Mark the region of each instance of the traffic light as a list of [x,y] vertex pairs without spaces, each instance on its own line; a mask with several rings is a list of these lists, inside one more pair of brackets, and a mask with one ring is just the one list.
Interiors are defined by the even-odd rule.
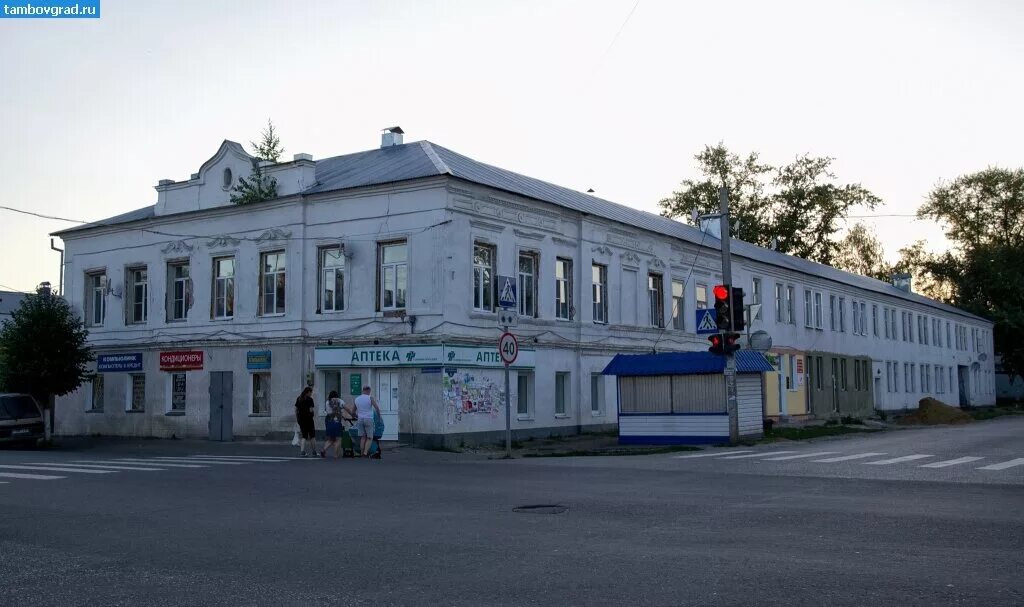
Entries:
[[732,323],[733,317],[730,309],[729,300],[729,285],[716,285],[713,289],[713,294],[715,299],[714,308],[716,315],[717,328],[721,331],[730,331],[732,327]]
[[724,343],[722,334],[713,334],[707,338],[711,345],[708,350],[710,353],[718,355],[724,355]]
[[745,309],[743,300],[744,296],[744,292],[742,288],[738,287],[731,287],[732,295],[731,308],[732,316],[731,329],[734,331],[743,331],[745,328]]
[[737,333],[726,333],[724,336],[724,343],[723,350],[725,354],[730,355],[740,349],[740,345],[738,341],[741,335]]

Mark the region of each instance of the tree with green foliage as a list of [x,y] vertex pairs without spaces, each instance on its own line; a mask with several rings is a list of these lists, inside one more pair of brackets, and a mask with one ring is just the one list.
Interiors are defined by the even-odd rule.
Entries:
[[1012,169],[992,167],[936,186],[918,212],[919,218],[936,220],[945,230],[946,236],[953,244],[952,249],[942,254],[929,254],[923,250],[923,242],[904,252],[901,262],[917,276],[923,276],[934,283],[934,294],[951,304],[994,321],[995,350],[1002,355],[1003,368],[1012,375],[1024,375],[1024,302],[1021,297],[1024,290],[1024,168]]
[[0,328],[0,390],[31,394],[45,407],[52,410],[53,397],[67,395],[91,377],[86,365],[95,359],[87,341],[88,333],[81,319],[75,315],[67,301],[62,297],[52,294],[48,288],[40,288],[37,293],[26,296]]
[[260,159],[252,158],[252,170],[248,178],[240,177],[237,184],[231,190],[230,201],[235,204],[241,205],[255,203],[277,198],[277,183],[276,178],[264,175]]
[[838,269],[887,282],[891,279],[893,268],[884,258],[884,248],[874,231],[863,223],[858,222],[839,240],[833,264]]
[[830,170],[834,158],[803,155],[785,166],[777,167],[762,163],[754,152],[744,158],[731,152],[721,142],[715,146],[708,146],[695,157],[702,178],[683,180],[681,189],[661,201],[662,215],[669,217],[682,217],[692,222],[691,211],[696,209],[699,214],[715,213],[718,209],[718,188],[723,184],[729,187],[730,205],[730,230],[734,237],[764,247],[774,246],[778,251],[832,266],[839,247],[835,237],[852,208],[860,206],[871,211],[881,200],[860,184],[838,184],[836,175]]
[[277,135],[272,122],[268,117],[267,128],[262,131],[260,143],[250,141],[251,145],[255,151],[255,156],[260,159],[271,161],[276,163],[284,152],[284,148],[280,146],[280,139]]

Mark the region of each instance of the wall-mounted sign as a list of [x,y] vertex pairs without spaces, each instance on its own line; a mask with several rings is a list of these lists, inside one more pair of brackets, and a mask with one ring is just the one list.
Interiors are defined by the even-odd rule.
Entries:
[[361,395],[362,389],[362,375],[359,373],[352,373],[350,376],[350,395],[356,396]]
[[249,370],[271,369],[271,364],[272,362],[270,350],[264,350],[262,351],[247,351],[246,367]]
[[314,353],[314,364],[318,367],[396,367],[437,366],[442,363],[443,349],[441,345],[412,346],[406,345],[396,345],[394,346],[341,347],[318,347]]
[[201,351],[169,351],[160,353],[159,362],[161,370],[199,370],[203,369],[204,353]]
[[102,354],[97,356],[97,372],[120,372],[141,371],[143,367],[142,353],[126,353],[122,354]]
[[[476,367],[503,368],[504,364],[496,345],[484,346],[474,346],[444,345],[445,364],[457,367]],[[519,349],[515,360],[509,367],[516,368],[533,368],[535,364],[535,351],[531,350]]]

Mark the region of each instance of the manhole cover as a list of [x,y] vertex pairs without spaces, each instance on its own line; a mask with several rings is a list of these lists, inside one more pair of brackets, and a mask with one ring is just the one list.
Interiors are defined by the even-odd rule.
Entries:
[[560,514],[565,512],[569,509],[565,506],[553,504],[537,504],[535,505],[524,505],[513,508],[513,512],[522,513],[555,514]]

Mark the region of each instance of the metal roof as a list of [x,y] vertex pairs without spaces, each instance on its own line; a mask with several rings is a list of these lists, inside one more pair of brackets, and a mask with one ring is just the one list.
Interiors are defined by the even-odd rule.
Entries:
[[18,308],[22,300],[26,297],[26,293],[7,291],[0,291],[0,316],[9,316],[14,310]]
[[[419,141],[318,160],[315,169],[316,185],[301,193],[307,195],[414,180],[445,175],[556,205],[582,213],[607,219],[709,248],[720,250],[720,240],[709,234],[703,234],[698,228],[667,218],[480,162],[428,141]],[[985,319],[920,295],[906,292],[886,282],[854,274],[734,239],[731,243],[731,254],[793,271],[981,320]],[[54,233],[60,235],[98,227],[116,225],[155,218],[155,206],[150,206],[113,217]]]
[[[609,363],[603,371],[604,375],[629,376],[695,375],[702,374],[721,374],[725,367],[725,357],[705,351],[631,355],[618,354]],[[735,354],[737,373],[759,373],[775,370],[762,353],[753,351],[741,350]]]

